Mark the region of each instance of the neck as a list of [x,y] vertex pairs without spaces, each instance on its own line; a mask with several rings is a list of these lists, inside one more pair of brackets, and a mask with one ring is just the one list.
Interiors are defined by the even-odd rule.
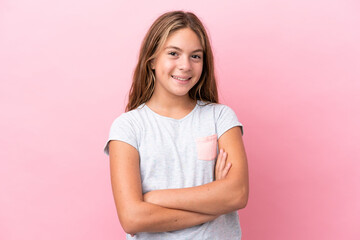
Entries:
[[165,98],[154,94],[146,104],[149,107],[158,110],[169,112],[174,112],[189,109],[193,109],[195,106],[196,102],[197,101],[192,99],[187,95],[179,97],[169,97]]

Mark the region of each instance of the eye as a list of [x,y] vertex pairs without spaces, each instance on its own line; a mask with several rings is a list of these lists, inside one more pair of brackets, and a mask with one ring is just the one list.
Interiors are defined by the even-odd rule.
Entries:
[[201,59],[201,56],[199,55],[192,55],[193,58],[197,59]]
[[172,56],[177,56],[177,53],[175,52],[169,52],[168,54]]

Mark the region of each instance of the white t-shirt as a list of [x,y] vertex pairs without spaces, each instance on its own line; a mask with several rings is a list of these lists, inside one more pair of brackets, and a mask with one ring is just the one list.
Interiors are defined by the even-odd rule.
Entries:
[[[144,104],[135,109],[122,114],[112,123],[108,140],[103,151],[108,155],[108,144],[110,140],[119,140],[129,144],[138,150],[140,158],[140,169],[143,193],[161,189],[194,187],[214,181],[214,167],[219,150],[217,141],[224,132],[238,125],[243,132],[243,126],[238,120],[236,115],[232,109],[226,105],[211,103],[207,105],[199,99],[194,109],[187,115],[181,119],[174,119],[157,114]],[[133,237],[127,234],[127,239],[155,239],[164,240],[199,239],[224,240],[241,239],[241,230],[237,211],[220,216],[212,221],[189,228],[170,232],[152,233],[140,232]]]

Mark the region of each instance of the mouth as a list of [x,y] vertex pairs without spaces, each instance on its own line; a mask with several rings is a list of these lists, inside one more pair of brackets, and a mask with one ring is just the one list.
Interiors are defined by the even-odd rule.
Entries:
[[183,76],[179,76],[171,75],[172,78],[176,80],[183,81],[187,81],[191,79],[192,77]]

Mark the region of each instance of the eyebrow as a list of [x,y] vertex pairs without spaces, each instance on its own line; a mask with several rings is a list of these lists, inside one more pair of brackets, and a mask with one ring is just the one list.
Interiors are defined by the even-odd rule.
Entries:
[[[183,50],[175,46],[169,46],[164,49],[167,49],[172,48],[178,50],[178,51],[182,51]],[[203,52],[203,49],[197,49],[191,52],[194,52],[192,53],[197,52]]]

